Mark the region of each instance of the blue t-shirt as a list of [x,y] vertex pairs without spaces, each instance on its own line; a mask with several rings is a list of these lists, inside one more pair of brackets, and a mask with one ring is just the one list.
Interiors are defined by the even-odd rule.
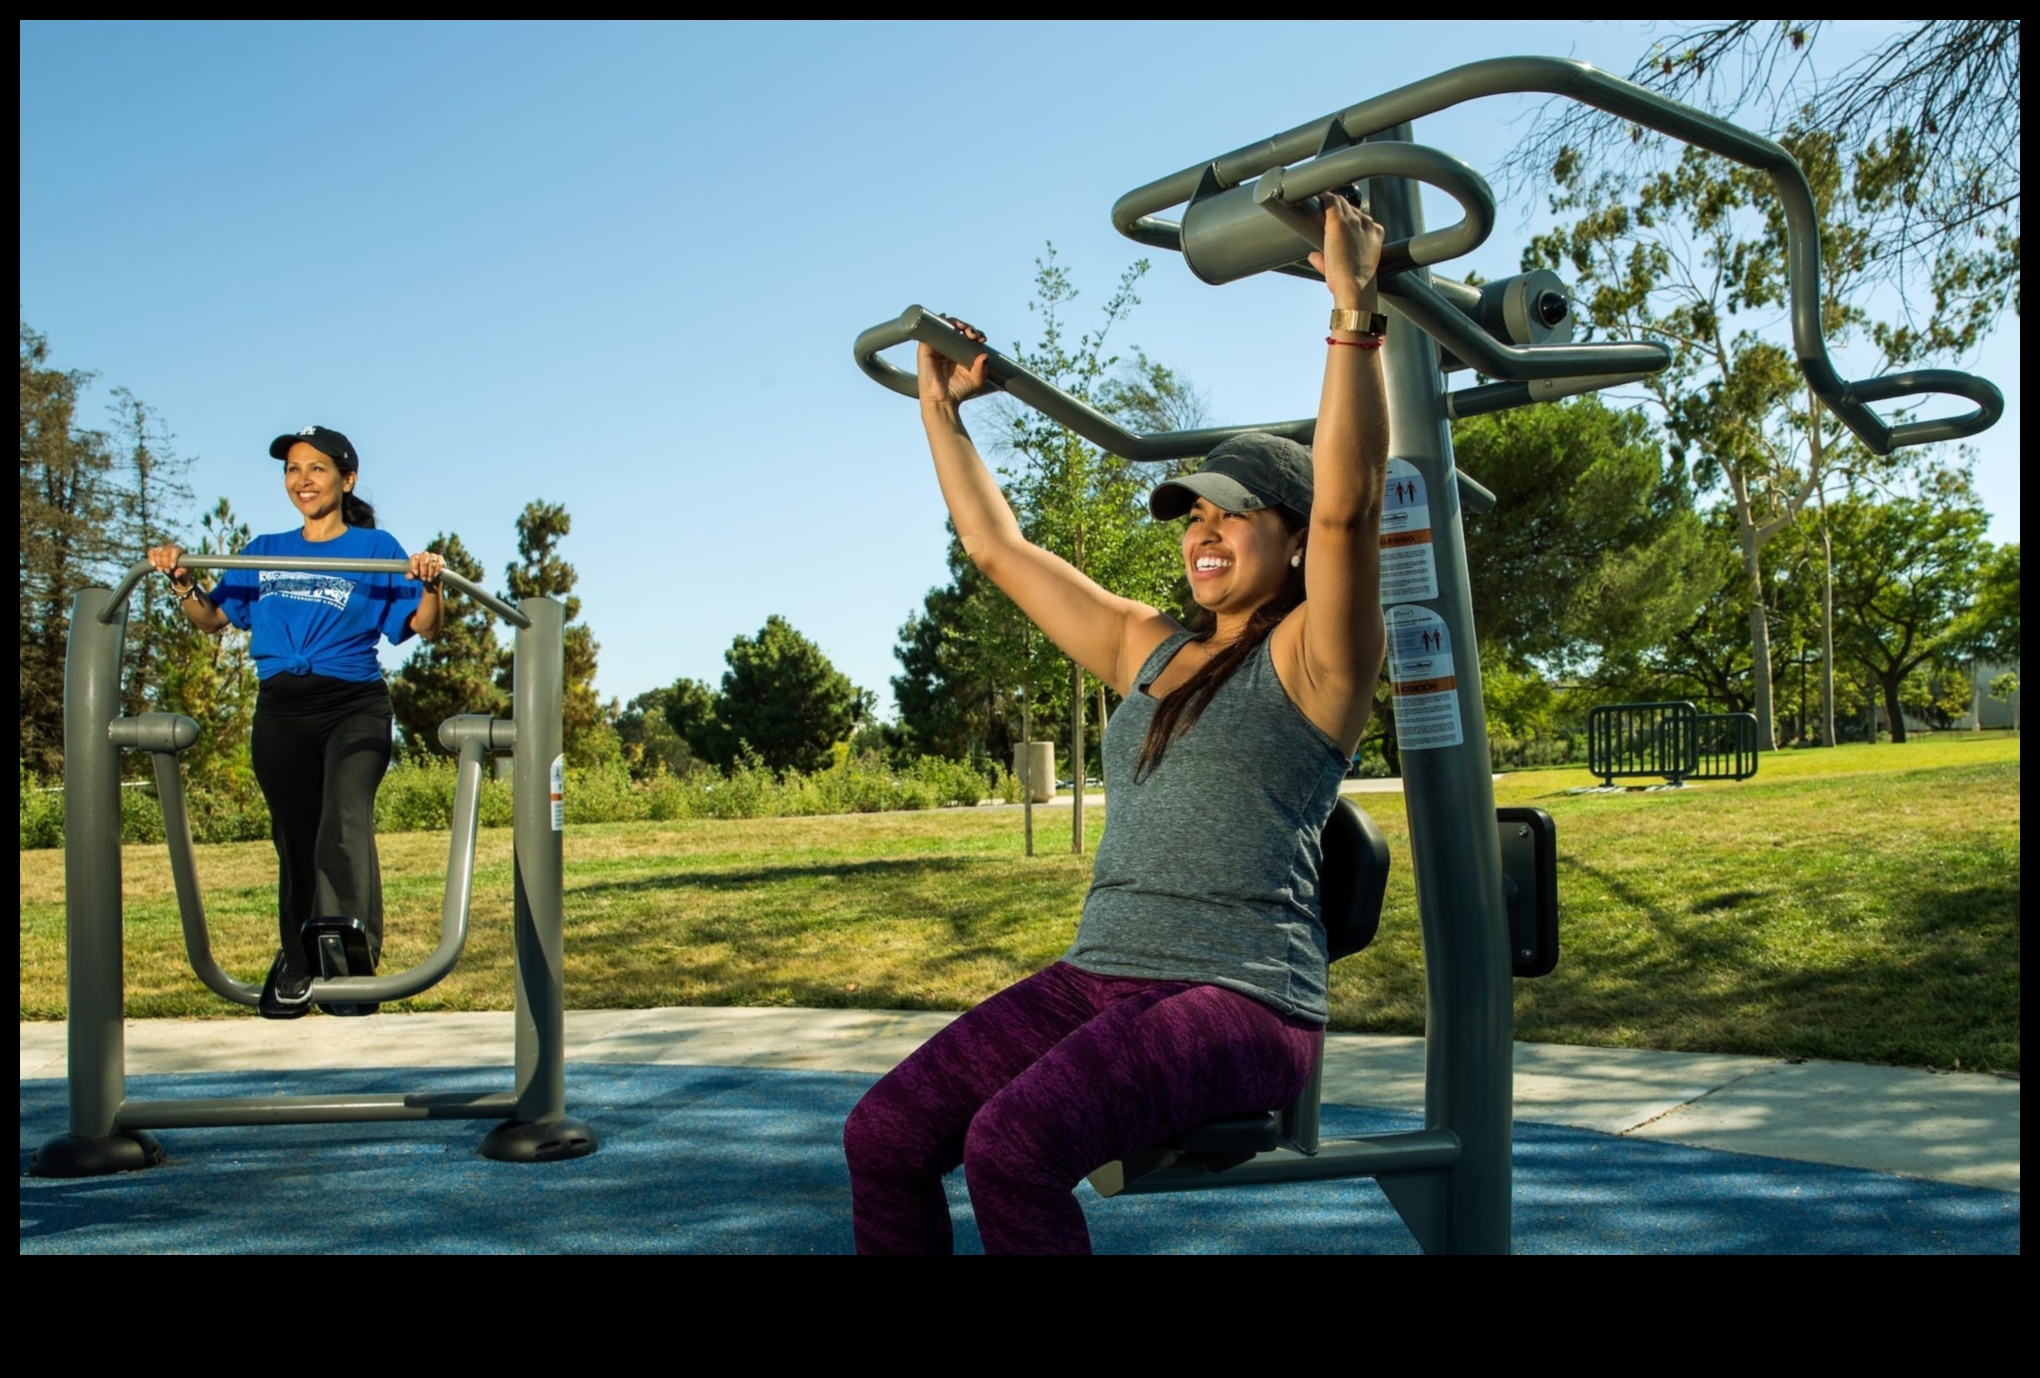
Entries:
[[[422,585],[405,575],[354,571],[291,572],[234,568],[226,572],[210,597],[232,624],[251,633],[251,651],[261,680],[280,673],[317,674],[351,682],[381,679],[378,644],[384,636],[397,645],[413,634],[408,621],[420,605]],[[339,538],[321,542],[308,541],[299,531],[258,536],[241,552],[246,555],[371,560],[409,558],[394,537],[378,529],[349,527]]]

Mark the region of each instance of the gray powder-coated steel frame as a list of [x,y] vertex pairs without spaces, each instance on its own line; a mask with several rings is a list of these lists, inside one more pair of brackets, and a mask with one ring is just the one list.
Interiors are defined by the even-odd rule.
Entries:
[[[41,1176],[83,1176],[147,1166],[162,1158],[146,1130],[179,1127],[459,1118],[502,1119],[481,1146],[485,1156],[510,1161],[546,1161],[583,1156],[597,1147],[594,1132],[565,1112],[562,833],[556,824],[553,770],[563,751],[563,608],[550,598],[507,603],[449,571],[442,577],[516,627],[513,685],[514,723],[471,714],[447,720],[439,736],[460,758],[439,945],[426,961],[404,973],[314,981],[312,995],[319,1004],[397,1000],[429,988],[454,967],[465,940],[472,887],[481,776],[486,755],[508,751],[513,760],[515,1010],[514,1089],[506,1092],[129,1101],[125,1089],[119,752],[147,750],[153,757],[188,956],[202,983],[227,1000],[253,1007],[260,992],[224,973],[211,955],[177,756],[199,736],[196,722],[172,714],[119,715],[119,682],[128,595],[152,567],[142,561],[114,589],[86,588],[75,598],[66,666],[65,772],[69,1132],[38,1149],[33,1170]],[[406,561],[190,555],[188,568],[408,572]]]
[[[1803,172],[1782,145],[1575,60],[1521,55],[1472,63],[1426,78],[1145,185],[1121,197],[1112,210],[1115,227],[1140,243],[1183,251],[1185,226],[1158,218],[1158,213],[1191,200],[1205,179],[1230,189],[1275,170],[1285,196],[1341,185],[1338,176],[1301,177],[1286,168],[1345,142],[1354,144],[1415,120],[1483,97],[1539,92],[1571,98],[1765,173],[1781,201],[1788,223],[1789,310],[1797,359],[1812,391],[1875,453],[1967,436],[1989,428],[2002,415],[2003,397],[1994,385],[1970,373],[1945,369],[1910,370],[1859,381],[1844,380],[1831,363],[1820,322],[1820,246],[1817,210]],[[1384,251],[1382,290],[1407,317],[1457,351],[1462,342],[1476,353],[1462,356],[1488,375],[1509,380],[1548,377],[1583,370],[1556,367],[1551,373],[1514,372],[1508,350],[1497,353],[1464,326],[1445,298],[1415,270],[1440,260],[1418,229],[1394,237]],[[1968,414],[1889,425],[1869,409],[1871,403],[1938,392],[1958,396],[1977,404]],[[1278,269],[1315,277],[1306,264],[1289,263]]]
[[[1873,452],[1976,434],[1999,419],[2003,397],[1989,381],[1955,370],[1915,370],[1851,383],[1833,369],[1819,324],[1819,228],[1804,174],[1780,145],[1573,60],[1520,56],[1460,66],[1130,191],[1113,208],[1115,227],[1141,243],[1181,251],[1197,275],[1215,283],[1266,270],[1310,277],[1318,194],[1361,183],[1385,232],[1381,294],[1411,330],[1397,330],[1385,359],[1394,456],[1416,467],[1429,500],[1438,596],[1415,603],[1442,619],[1453,651],[1461,742],[1445,747],[1403,745],[1405,789],[1425,954],[1427,991],[1425,1128],[1414,1132],[1280,1149],[1218,1173],[1196,1166],[1163,1169],[1125,1187],[1140,1192],[1375,1175],[1426,1252],[1508,1252],[1511,1232],[1512,995],[1507,913],[1462,526],[1462,507],[1486,510],[1494,499],[1455,471],[1450,420],[1623,384],[1665,367],[1670,352],[1660,343],[1540,344],[1532,331],[1497,339],[1483,292],[1430,275],[1429,266],[1477,246],[1495,219],[1487,183],[1455,158],[1411,143],[1410,121],[1483,96],[1542,91],[1578,100],[1765,172],[1786,207],[1790,312],[1797,358],[1811,388]],[[1138,436],[916,306],[899,317],[861,333],[852,350],[859,367],[886,388],[917,397],[915,378],[878,357],[883,349],[918,340],[963,365],[987,354],[990,381],[1097,445],[1130,460],[1199,456],[1230,435],[1261,429],[1309,443],[1315,418]],[[1951,393],[1976,404],[1966,415],[1887,425],[1868,404],[1925,393]],[[1427,234],[1415,182],[1441,186],[1466,212],[1459,224]],[[1469,365],[1497,381],[1447,394],[1446,369]],[[1180,224],[1157,214],[1189,202]]]

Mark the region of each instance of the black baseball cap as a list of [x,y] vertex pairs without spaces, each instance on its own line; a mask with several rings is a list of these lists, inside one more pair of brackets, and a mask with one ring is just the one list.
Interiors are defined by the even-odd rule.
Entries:
[[1231,437],[1212,449],[1199,471],[1158,485],[1150,495],[1150,513],[1161,521],[1185,515],[1200,496],[1229,512],[1247,512],[1275,506],[1286,507],[1301,517],[1310,514],[1313,492],[1311,451],[1299,443],[1262,432],[1247,432]]
[[299,443],[308,444],[335,461],[343,472],[357,472],[359,465],[358,455],[348,438],[340,432],[319,425],[309,425],[296,432],[278,436],[272,443],[269,450],[272,457],[280,460],[286,458],[291,447]]

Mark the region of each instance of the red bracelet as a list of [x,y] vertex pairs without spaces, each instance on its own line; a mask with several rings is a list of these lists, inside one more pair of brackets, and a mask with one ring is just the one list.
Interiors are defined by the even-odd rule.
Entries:
[[1376,350],[1382,347],[1384,340],[1383,336],[1375,335],[1363,340],[1355,341],[1341,340],[1328,335],[1325,341],[1327,345],[1350,347],[1366,350]]

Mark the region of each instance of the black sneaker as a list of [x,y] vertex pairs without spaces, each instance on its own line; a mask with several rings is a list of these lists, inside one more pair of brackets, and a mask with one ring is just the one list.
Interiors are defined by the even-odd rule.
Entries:
[[258,1002],[258,1012],[263,1017],[271,1019],[295,1019],[306,1015],[312,1007],[311,998],[312,976],[292,970],[287,966],[285,954],[280,950],[268,974]]

